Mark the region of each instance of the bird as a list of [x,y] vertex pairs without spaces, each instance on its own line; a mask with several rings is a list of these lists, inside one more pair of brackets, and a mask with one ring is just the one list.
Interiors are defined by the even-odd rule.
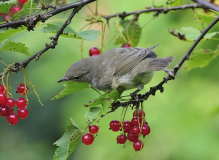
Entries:
[[122,87],[126,90],[137,88],[137,90],[132,93],[136,94],[144,88],[144,85],[150,82],[154,75],[154,71],[160,71],[165,70],[174,59],[173,56],[161,58],[157,58],[157,54],[153,51],[159,44],[149,48],[139,48],[135,47],[123,48],[115,48],[105,52],[97,56],[93,57],[88,57],[80,60],[74,63],[70,66],[65,74],[58,82],[70,81],[77,82],[84,82],[89,84],[96,89],[101,90],[106,92],[110,92],[118,87]]

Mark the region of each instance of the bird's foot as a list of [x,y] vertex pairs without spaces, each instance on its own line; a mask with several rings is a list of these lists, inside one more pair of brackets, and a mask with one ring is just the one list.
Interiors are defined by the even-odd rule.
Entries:
[[130,93],[130,97],[131,95],[132,99],[136,99],[134,100],[136,101],[140,100],[138,98],[138,94],[137,94],[133,92],[134,93]]

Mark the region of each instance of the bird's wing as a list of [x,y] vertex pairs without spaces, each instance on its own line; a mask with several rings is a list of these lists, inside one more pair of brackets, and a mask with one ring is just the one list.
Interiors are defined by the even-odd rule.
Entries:
[[159,45],[155,45],[157,46],[152,46],[154,47],[143,49],[145,48],[125,48],[125,50],[123,49],[121,53],[117,58],[112,64],[112,66],[115,66],[115,69],[114,76],[119,77],[120,77],[126,74],[131,70],[144,59],[147,58],[156,58],[156,54],[151,51]]
[[[97,76],[99,88],[103,90],[107,90],[111,88],[112,81],[115,76],[118,78],[124,75],[134,68],[135,66],[145,58],[155,58],[158,56],[152,50],[158,46],[157,44],[156,46],[149,48],[118,48],[112,49],[104,53],[99,56],[99,60],[97,64],[98,72],[99,73]],[[111,56],[108,56],[108,59],[106,59],[106,54]]]
[[157,71],[164,70],[174,59],[174,57],[166,57],[164,58],[148,58],[144,60],[143,60],[134,68],[133,69],[130,73],[136,75],[141,74],[147,72],[153,71]]

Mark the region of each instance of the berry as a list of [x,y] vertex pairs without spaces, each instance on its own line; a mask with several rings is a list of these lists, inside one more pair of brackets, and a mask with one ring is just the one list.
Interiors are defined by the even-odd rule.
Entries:
[[123,122],[123,126],[125,133],[129,133],[131,131],[132,127],[132,123],[130,121],[126,120]]
[[93,47],[89,50],[89,54],[91,57],[95,56],[100,55],[100,51],[97,47]]
[[129,135],[127,136],[129,141],[134,142],[138,140],[138,136],[134,136],[131,131],[127,134]]
[[5,91],[5,90],[4,86],[0,84],[0,93],[4,93]]
[[17,7],[11,7],[10,10],[10,14],[13,15],[22,9],[20,6],[15,6]]
[[4,21],[7,21],[9,19],[9,15],[7,13],[4,18]]
[[117,120],[112,120],[110,123],[110,129],[115,132],[119,131],[121,127],[121,123]]
[[21,98],[18,98],[16,102],[16,106],[19,108],[25,108],[27,104],[27,102],[23,97],[19,97]]
[[132,128],[130,132],[134,135],[132,136],[138,136],[140,132],[140,131],[139,127],[135,126],[133,127]]
[[133,148],[136,150],[134,151],[139,151],[143,149],[144,145],[142,141],[138,140],[133,143]]
[[0,116],[5,117],[9,115],[9,109],[7,107],[3,106],[1,107],[0,108]]
[[19,117],[19,118],[23,119],[27,118],[29,112],[28,111],[26,108],[19,108],[17,112]]
[[117,138],[117,143],[122,144],[126,143],[127,139],[127,137],[126,136],[122,134],[123,135],[119,135]]
[[[136,109],[133,113],[133,117],[142,117],[142,110],[140,109]],[[144,118],[145,116],[145,112],[143,112]]]
[[8,98],[5,104],[5,106],[12,108],[15,106],[15,100],[12,98]]
[[126,43],[127,44],[123,44],[122,47],[123,48],[127,48],[131,47],[131,45]]
[[142,132],[141,130],[142,135],[144,135],[144,136],[149,134],[150,132],[150,127],[145,123],[142,128]]
[[7,120],[9,124],[14,125],[18,123],[19,119],[18,115],[14,113],[12,113],[7,116]]
[[19,0],[19,2],[22,6],[23,5],[29,0]]
[[5,13],[0,13],[0,17],[1,16]]
[[8,108],[9,112],[9,114],[14,113],[14,110],[12,108]]
[[0,105],[5,105],[6,101],[7,101],[7,97],[4,93],[0,93]]
[[82,141],[85,145],[89,145],[93,143],[94,139],[93,135],[89,133],[87,133],[82,136]]
[[29,90],[28,86],[22,83],[23,84],[19,84],[17,88],[17,92],[21,95],[26,95],[27,94]]
[[98,132],[99,128],[99,127],[95,125],[91,125],[89,128],[89,132],[92,134],[96,134]]
[[131,121],[132,125],[136,126],[140,126],[142,124],[143,120],[141,117],[133,117]]

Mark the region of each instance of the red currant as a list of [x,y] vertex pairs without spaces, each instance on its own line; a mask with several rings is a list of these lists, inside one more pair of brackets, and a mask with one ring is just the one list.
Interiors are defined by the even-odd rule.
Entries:
[[117,120],[112,120],[110,123],[110,129],[115,132],[119,131],[121,127],[121,123]]
[[131,131],[128,133],[128,140],[132,142],[134,142],[138,140],[138,136],[134,136]]
[[95,125],[91,125],[89,128],[89,132],[92,134],[96,134],[98,132],[99,128],[99,127]]
[[25,108],[27,104],[27,100],[26,102],[25,98],[21,97],[19,98],[18,98],[16,102],[16,106],[19,108]]
[[93,135],[89,133],[87,133],[82,136],[82,141],[85,145],[89,145],[93,143],[94,139]]
[[10,14],[13,15],[22,9],[20,6],[15,6],[17,7],[11,7],[10,10]]
[[9,15],[7,13],[4,18],[4,21],[7,21],[9,19]]
[[7,116],[7,120],[9,124],[14,125],[18,123],[19,119],[18,115],[14,113],[12,113]]
[[140,126],[142,124],[143,120],[141,117],[133,117],[131,121],[132,125],[136,126]]
[[131,45],[126,43],[127,44],[123,44],[122,47],[123,48],[127,48],[131,47]]
[[28,86],[22,83],[23,84],[19,84],[17,88],[17,92],[21,95],[26,95],[27,94],[29,90]]
[[19,118],[23,119],[27,118],[29,112],[28,111],[26,108],[19,108],[17,112],[19,117]]
[[132,127],[132,123],[130,121],[126,120],[123,122],[123,126],[125,133],[129,133],[131,131]]
[[12,108],[8,108],[9,112],[9,114],[14,113],[14,110]]
[[117,138],[117,143],[122,144],[126,143],[127,139],[127,137],[126,136],[122,134],[123,135],[119,135]]
[[5,91],[5,90],[4,86],[0,84],[0,93],[4,93]]
[[5,104],[7,100],[7,95],[6,97],[5,93],[0,93],[0,105],[5,105]]
[[140,132],[140,131],[139,127],[135,126],[133,127],[132,128],[130,132],[134,135],[132,136],[138,136]]
[[9,115],[9,109],[7,107],[3,106],[1,107],[0,108],[0,116],[5,117]]
[[19,2],[22,6],[23,5],[29,0],[19,0]]
[[142,135],[148,135],[150,132],[150,127],[145,123],[142,128],[142,132],[141,130]]
[[133,144],[133,148],[136,150],[134,151],[139,151],[143,149],[144,145],[142,141],[140,140],[135,141]]
[[92,47],[89,51],[89,55],[91,56],[95,56],[100,55],[100,50],[96,47]]
[[[133,113],[133,117],[142,117],[142,110],[140,109],[136,109]],[[144,118],[145,116],[145,112],[143,112]]]
[[5,106],[12,108],[15,106],[15,100],[12,98],[8,98],[5,104]]

